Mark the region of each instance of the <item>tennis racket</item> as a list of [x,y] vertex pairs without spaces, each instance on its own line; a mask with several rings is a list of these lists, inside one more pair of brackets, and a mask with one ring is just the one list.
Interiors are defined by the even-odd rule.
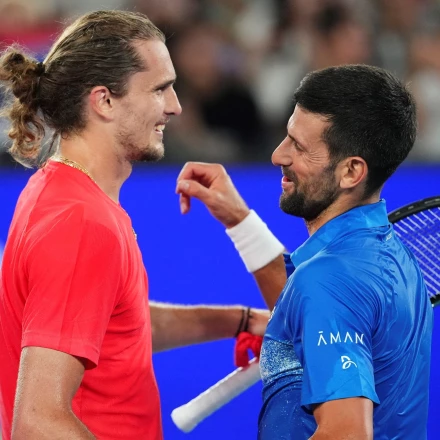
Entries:
[[[393,211],[389,215],[389,220],[393,225],[396,234],[413,253],[416,257],[424,277],[431,303],[433,307],[440,304],[440,195],[418,201]],[[179,429],[185,432],[190,432],[203,420],[260,380],[259,364],[257,359],[253,359],[247,368],[239,368],[186,404],[174,409],[171,415],[172,419]]]
[[433,307],[440,303],[440,196],[434,196],[405,206],[394,211],[389,214],[389,221],[393,224],[396,234],[413,253],[418,261],[419,265],[424,276],[425,283],[427,287],[429,296]]

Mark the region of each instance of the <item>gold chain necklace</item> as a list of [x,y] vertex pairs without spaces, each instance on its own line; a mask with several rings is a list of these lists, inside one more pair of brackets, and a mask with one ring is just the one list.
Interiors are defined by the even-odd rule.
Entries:
[[62,163],[66,165],[76,169],[82,172],[88,176],[96,185],[97,183],[90,173],[82,166],[76,162],[61,156],[56,156],[58,157],[54,157],[51,159],[57,162]]
[[[88,170],[76,162],[61,156],[55,156],[57,157],[52,157],[51,160],[64,164],[80,171],[85,174],[97,185],[98,185],[96,181],[89,172]],[[132,227],[132,231],[135,238],[137,241],[137,235],[134,229]],[[128,217],[128,213],[121,207],[126,214]]]

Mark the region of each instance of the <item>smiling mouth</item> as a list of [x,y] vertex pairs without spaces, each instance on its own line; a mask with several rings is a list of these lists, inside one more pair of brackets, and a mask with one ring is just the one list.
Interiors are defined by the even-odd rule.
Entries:
[[165,128],[165,124],[159,124],[155,126],[155,131],[162,133],[163,133],[163,132]]
[[285,190],[292,187],[293,183],[292,181],[285,176],[283,176],[281,183],[282,189]]

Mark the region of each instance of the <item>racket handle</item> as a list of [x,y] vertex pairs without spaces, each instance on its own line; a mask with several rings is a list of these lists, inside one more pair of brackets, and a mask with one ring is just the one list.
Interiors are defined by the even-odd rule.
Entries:
[[249,365],[243,368],[239,368],[187,403],[173,410],[171,414],[171,418],[178,428],[186,433],[191,431],[202,421],[231,400],[249,388],[261,379],[258,359],[255,358],[250,361]]

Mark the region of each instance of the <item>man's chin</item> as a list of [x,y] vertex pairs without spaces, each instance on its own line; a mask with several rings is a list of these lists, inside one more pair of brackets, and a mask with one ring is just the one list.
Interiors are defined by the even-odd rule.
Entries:
[[300,212],[296,204],[292,199],[291,194],[289,194],[284,191],[280,197],[279,202],[279,206],[282,211],[287,214],[295,216],[300,216]]
[[158,162],[164,158],[164,146],[162,142],[160,145],[152,146],[149,147],[144,150],[139,151],[131,157],[131,162]]
[[145,153],[141,159],[142,162],[157,162],[163,159],[164,157],[164,150],[162,149],[161,151],[149,152]]
[[309,214],[306,202],[305,197],[302,193],[292,191],[289,193],[283,192],[279,200],[279,206],[282,211],[287,214],[297,217],[305,219],[309,218]]

